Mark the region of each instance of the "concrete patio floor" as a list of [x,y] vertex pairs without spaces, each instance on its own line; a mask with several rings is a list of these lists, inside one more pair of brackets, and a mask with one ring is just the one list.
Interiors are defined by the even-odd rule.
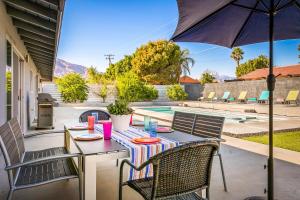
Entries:
[[[214,159],[211,184],[211,200],[235,200],[242,199],[248,196],[255,195],[264,195],[264,189],[267,185],[267,172],[263,167],[267,160],[266,156],[258,154],[223,144],[221,150],[223,156],[225,172],[229,192],[224,192],[221,175],[219,161],[217,157]],[[277,199],[286,200],[297,200],[300,196],[300,165],[298,165],[275,159],[275,195]],[[60,199],[69,200],[78,199],[78,180],[71,180],[54,183],[25,190],[15,191],[14,199],[26,200],[29,199],[41,199],[45,200],[56,199]],[[117,199],[118,169],[115,165],[115,161],[113,159],[111,162],[99,163],[97,172],[97,199],[102,200],[113,200]],[[63,134],[52,134],[25,139],[27,150],[34,150],[63,145]],[[61,129],[64,123],[72,120],[77,122],[79,114],[89,108],[67,108],[55,108],[55,124],[57,129]],[[7,193],[9,188],[7,176],[4,170],[4,162],[2,154],[0,154],[0,200],[5,199]],[[137,200],[142,199],[141,196],[125,186],[124,191],[124,200]]]

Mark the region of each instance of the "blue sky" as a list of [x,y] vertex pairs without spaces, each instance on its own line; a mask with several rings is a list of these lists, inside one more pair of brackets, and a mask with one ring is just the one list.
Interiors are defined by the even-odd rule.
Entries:
[[[133,53],[137,47],[151,40],[164,39],[169,39],[173,33],[176,27],[178,16],[177,5],[176,0],[74,0],[68,0],[66,2],[61,35],[58,53],[58,57],[70,62],[87,66],[96,66],[98,70],[104,72],[109,63],[104,56],[106,54],[115,54],[115,58],[113,62],[119,61],[124,55]],[[199,78],[201,73],[207,69],[215,71],[222,75],[229,75],[233,76],[235,71],[235,64],[230,57],[231,49],[212,45],[196,43],[177,43],[183,48],[187,48],[196,62],[191,71],[191,76],[195,78]],[[274,64],[279,66],[299,63],[297,47],[300,42],[300,40],[290,40],[275,42],[275,57]],[[242,47],[245,53],[244,58],[242,62],[255,57],[261,54],[268,55],[268,43],[261,43]]]

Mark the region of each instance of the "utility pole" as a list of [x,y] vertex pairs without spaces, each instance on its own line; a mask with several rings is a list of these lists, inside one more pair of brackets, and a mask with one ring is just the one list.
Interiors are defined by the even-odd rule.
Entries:
[[105,59],[109,61],[109,65],[113,64],[112,63],[112,59],[113,60],[115,55],[111,54],[106,54],[108,55],[103,55],[107,58]]

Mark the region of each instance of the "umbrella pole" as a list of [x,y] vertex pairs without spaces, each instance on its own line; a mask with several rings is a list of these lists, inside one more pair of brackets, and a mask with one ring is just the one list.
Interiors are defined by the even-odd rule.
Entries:
[[273,157],[273,92],[275,88],[275,77],[273,73],[273,52],[274,32],[274,0],[270,1],[269,23],[269,74],[267,79],[267,83],[269,92],[269,148],[268,169],[268,200],[273,200],[274,198],[274,178]]

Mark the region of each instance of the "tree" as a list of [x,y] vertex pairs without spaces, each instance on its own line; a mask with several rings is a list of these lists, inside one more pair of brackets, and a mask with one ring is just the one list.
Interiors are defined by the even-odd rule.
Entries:
[[122,75],[127,72],[131,70],[132,66],[131,64],[132,56],[128,55],[124,55],[126,56],[121,60],[114,64],[112,64],[107,68],[105,73],[105,77],[110,80],[115,80],[117,76]]
[[105,103],[106,97],[107,99],[108,91],[107,85],[103,84],[101,88],[100,89],[99,95],[102,99],[103,103]]
[[204,85],[207,83],[212,83],[215,79],[214,75],[208,71],[204,71],[206,72],[203,72],[200,78],[200,82],[203,86]]
[[117,77],[117,83],[116,85],[118,93],[118,97],[128,102],[153,100],[158,98],[158,92],[153,86],[149,85],[148,85],[139,78],[136,74],[131,71],[130,71],[120,76]]
[[242,49],[238,47],[235,47],[235,49],[234,47],[230,57],[234,60],[236,61],[237,65],[238,68],[240,65],[240,60],[244,59],[243,58],[243,55],[244,53]]
[[257,69],[268,68],[269,66],[269,61],[268,57],[264,56],[265,55],[261,55],[256,58],[252,59],[251,59],[244,63],[240,64],[241,65],[236,68],[236,76],[239,77],[240,77],[251,72],[256,70]]
[[77,73],[69,73],[65,75],[57,80],[56,82],[58,86],[58,89],[60,92],[64,102],[69,102],[67,103],[79,101],[82,102],[87,99],[88,95],[88,87],[83,77],[81,77],[81,75]]
[[193,58],[189,57],[189,51],[188,49],[184,49],[183,51],[182,49],[180,56],[180,60],[181,74],[185,75],[185,76],[189,74],[190,74],[190,70],[192,66],[193,67],[195,63],[195,60]]
[[91,84],[97,84],[101,81],[102,75],[102,73],[98,72],[96,68],[92,66],[88,68],[87,71],[87,82]]
[[181,51],[179,46],[175,43],[164,40],[157,40],[159,41],[150,42],[138,48],[134,54],[131,62],[132,66],[132,71],[140,77],[144,81],[151,84],[162,84],[164,85],[169,84],[173,84],[178,82],[181,72]]

